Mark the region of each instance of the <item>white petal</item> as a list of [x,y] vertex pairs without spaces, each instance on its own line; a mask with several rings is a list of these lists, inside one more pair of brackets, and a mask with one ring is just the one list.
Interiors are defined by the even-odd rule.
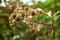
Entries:
[[51,16],[51,11],[47,12],[47,15],[50,16]]
[[28,18],[32,18],[32,16],[28,16]]

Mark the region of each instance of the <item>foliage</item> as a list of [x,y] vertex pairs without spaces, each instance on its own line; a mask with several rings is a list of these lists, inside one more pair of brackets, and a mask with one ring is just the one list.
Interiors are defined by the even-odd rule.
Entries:
[[[39,2],[35,3],[35,0],[32,0],[32,1],[34,4],[35,5],[29,6],[26,4],[24,4],[19,0],[14,1],[10,0],[12,1],[8,0],[10,1],[4,0],[5,4],[5,7],[3,6],[0,6],[0,36],[0,40],[59,40],[60,38],[60,0],[46,0],[46,2],[37,1]],[[1,3],[2,0],[0,0],[0,5],[1,5],[2,1]],[[49,12],[50,10],[51,12],[52,13]],[[50,17],[49,15],[50,13]]]

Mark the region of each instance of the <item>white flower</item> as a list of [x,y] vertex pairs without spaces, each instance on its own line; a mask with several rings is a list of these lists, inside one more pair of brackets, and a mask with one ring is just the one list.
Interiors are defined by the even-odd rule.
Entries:
[[42,11],[42,9],[41,8],[37,8],[37,10]]
[[15,39],[21,37],[19,35],[15,35],[13,38],[13,40],[17,40]]
[[14,22],[15,22],[15,18],[14,20],[11,21]]
[[28,16],[28,18],[32,18],[32,16]]
[[38,10],[34,9],[34,12],[37,13],[37,11]]
[[38,24],[37,28],[37,32],[38,30],[39,32],[42,27],[42,24]]
[[50,16],[51,16],[51,11],[47,12],[47,15]]
[[37,8],[37,11],[40,11],[44,12],[41,8]]
[[24,24],[26,21],[27,20],[23,20]]

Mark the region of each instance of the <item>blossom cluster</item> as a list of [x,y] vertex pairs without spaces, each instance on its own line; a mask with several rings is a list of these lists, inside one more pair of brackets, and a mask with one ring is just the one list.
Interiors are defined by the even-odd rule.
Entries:
[[32,8],[28,9],[28,7],[23,7],[25,8],[19,7],[17,8],[15,8],[15,9],[11,15],[9,16],[9,20],[10,26],[14,25],[16,23],[22,22],[28,24],[26,25],[30,25],[29,26],[30,31],[34,30],[35,32],[39,31],[42,26],[41,22],[40,24],[39,22],[38,25],[34,19],[34,15],[38,15],[43,13],[44,11],[40,8],[35,8],[37,9]]

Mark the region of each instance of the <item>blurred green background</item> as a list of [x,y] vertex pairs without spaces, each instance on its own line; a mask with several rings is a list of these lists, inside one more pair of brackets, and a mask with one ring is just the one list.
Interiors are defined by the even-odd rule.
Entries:
[[[16,0],[12,3],[13,5],[12,9],[10,6],[9,8],[9,3],[14,0],[10,0],[6,1],[8,0],[3,0],[3,3],[2,0],[0,0],[0,40],[60,40],[60,4],[60,0],[47,0],[44,2],[41,1],[35,2],[37,0],[32,0],[30,1],[34,3],[33,7],[35,8],[39,8],[38,7],[44,10],[44,12],[52,11],[50,12],[52,12],[52,16],[53,15],[58,12],[59,13],[55,16],[54,17],[53,19],[56,21],[52,24],[51,25],[51,26],[50,26],[42,28],[41,31],[36,33],[30,32],[26,24],[25,23],[15,24],[15,25],[11,27],[10,25],[9,27],[9,17],[12,12],[13,12],[14,8],[16,8],[16,5],[23,4],[22,8],[23,7],[25,6],[23,5],[27,5],[29,7],[27,3],[25,4],[20,0]],[[53,33],[54,34],[50,33],[53,29]],[[15,37],[15,39],[11,39],[13,38],[14,35]],[[5,3],[5,6],[1,4]],[[54,25],[55,25],[57,26],[52,26],[54,23]],[[49,32],[49,36],[47,35]],[[58,15],[59,17],[57,17]],[[7,5],[8,5],[8,6],[7,7]],[[44,16],[43,15],[43,17],[44,17]],[[51,19],[52,19],[52,18],[51,17]],[[52,22],[53,22],[53,21],[52,20]],[[27,30],[29,31],[26,31]]]

